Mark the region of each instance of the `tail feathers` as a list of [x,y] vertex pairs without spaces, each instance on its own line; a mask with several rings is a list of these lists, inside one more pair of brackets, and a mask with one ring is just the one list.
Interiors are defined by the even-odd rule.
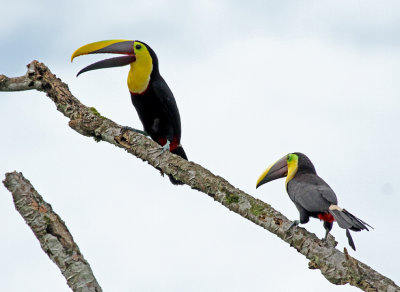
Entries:
[[356,217],[346,210],[342,209],[343,210],[329,210],[329,211],[333,216],[337,222],[340,227],[344,229],[349,229],[353,231],[358,231],[365,230],[369,231],[368,227],[372,228],[373,227]]
[[354,251],[356,250],[354,242],[350,233],[348,229],[346,229],[346,237],[347,235],[349,245],[351,246]]
[[[171,153],[175,154],[181,157],[186,160],[188,160],[188,159],[184,150],[182,146],[178,146],[178,147],[174,149]],[[180,181],[175,179],[172,175],[169,175],[169,178],[172,184],[177,185],[183,185],[183,182]]]
[[373,230],[373,227],[368,224],[360,219],[356,217],[346,210],[337,208],[338,209],[330,209],[329,211],[333,216],[341,228],[346,229],[346,235],[348,239],[349,244],[353,250],[356,250],[354,242],[350,233],[349,229],[353,231],[358,231],[365,230],[369,231],[368,227],[372,228]]
[[172,151],[170,152],[177,155],[181,157],[186,160],[188,160],[188,159],[184,150],[182,146],[179,145],[179,146]]
[[343,208],[343,213],[347,215],[348,217],[352,218],[353,222],[356,222],[357,224],[357,226],[350,228],[351,230],[356,231],[366,230],[369,231],[369,228],[368,230],[367,226],[373,229],[374,228],[367,223],[351,214],[351,213],[344,209]]
[[168,175],[171,183],[175,185],[182,185],[185,184],[180,181],[175,179],[172,175]]

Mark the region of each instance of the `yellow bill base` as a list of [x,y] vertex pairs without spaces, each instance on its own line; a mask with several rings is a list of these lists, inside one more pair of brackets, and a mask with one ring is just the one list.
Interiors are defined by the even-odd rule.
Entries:
[[121,42],[129,41],[131,40],[125,40],[119,39],[121,40],[108,40],[100,41],[88,44],[83,46],[79,48],[72,54],[71,59],[71,63],[75,57],[92,53],[93,52],[106,47],[113,44]]

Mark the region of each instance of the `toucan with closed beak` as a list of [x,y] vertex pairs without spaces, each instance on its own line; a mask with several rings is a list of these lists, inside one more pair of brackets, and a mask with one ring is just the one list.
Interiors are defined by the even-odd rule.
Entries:
[[345,229],[349,244],[355,251],[356,249],[349,230],[355,231],[368,230],[367,226],[372,228],[370,225],[356,217],[346,210],[338,206],[338,201],[335,193],[325,181],[317,175],[314,165],[307,156],[297,152],[286,155],[270,166],[264,171],[257,181],[256,188],[266,183],[279,178],[286,177],[286,189],[289,196],[299,211],[300,219],[294,221],[290,228],[301,223],[303,224],[308,222],[310,217],[318,218],[324,222],[323,225],[326,231],[325,241],[332,227],[335,220],[341,228]]

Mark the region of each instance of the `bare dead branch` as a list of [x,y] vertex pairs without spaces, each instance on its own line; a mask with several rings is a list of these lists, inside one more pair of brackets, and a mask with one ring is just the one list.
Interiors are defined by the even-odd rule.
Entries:
[[[337,285],[349,284],[357,287],[365,291],[400,291],[399,287],[392,281],[361,262],[350,256],[345,248],[344,254],[335,248],[336,242],[331,234],[326,242],[319,239],[313,234],[302,228],[298,227],[288,230],[291,223],[287,218],[267,204],[234,187],[221,177],[215,175],[198,164],[184,160],[177,156],[167,152],[160,155],[160,145],[140,134],[130,131],[122,131],[122,127],[114,122],[102,116],[93,108],[87,107],[79,102],[70,92],[67,85],[55,77],[44,64],[34,61],[30,65],[34,72],[27,75],[32,82],[42,82],[38,90],[46,92],[56,105],[58,110],[70,119],[69,126],[83,135],[93,137],[98,141],[105,141],[125,150],[167,174],[173,175],[175,179],[180,180],[192,188],[200,191],[210,196],[232,211],[273,233],[296,249],[300,253],[310,260],[309,269],[319,269],[326,279]],[[11,86],[2,84],[0,76],[0,91]]]
[[69,286],[74,292],[102,292],[101,288],[97,282],[93,274],[89,264],[84,258],[62,219],[53,211],[51,205],[47,203],[26,178],[21,173],[14,172],[6,174],[6,178],[3,182],[6,187],[12,194],[15,206],[17,210],[31,229],[39,241],[43,250],[58,267],[66,279]]
[[33,81],[30,77],[30,75],[34,74],[34,64],[32,63],[28,65],[28,69],[27,73],[23,76],[19,77],[9,78],[4,75],[0,75],[0,91],[21,91],[41,88],[41,84],[40,80]]

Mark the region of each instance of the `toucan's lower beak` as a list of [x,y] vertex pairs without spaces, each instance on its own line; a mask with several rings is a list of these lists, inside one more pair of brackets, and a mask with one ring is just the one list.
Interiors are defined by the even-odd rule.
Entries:
[[288,157],[284,156],[265,170],[259,178],[257,182],[256,187],[257,188],[262,185],[273,180],[287,176],[288,170],[287,162],[286,158]]
[[134,52],[134,41],[122,40],[109,40],[105,41],[102,41],[91,43],[81,47],[75,51],[71,57],[71,62],[75,57],[88,54],[107,53],[122,54],[127,56],[117,57],[100,61],[90,65],[84,68],[78,72],[77,76],[84,72],[97,69],[115,67],[124,66],[129,64],[135,61],[136,59]]

